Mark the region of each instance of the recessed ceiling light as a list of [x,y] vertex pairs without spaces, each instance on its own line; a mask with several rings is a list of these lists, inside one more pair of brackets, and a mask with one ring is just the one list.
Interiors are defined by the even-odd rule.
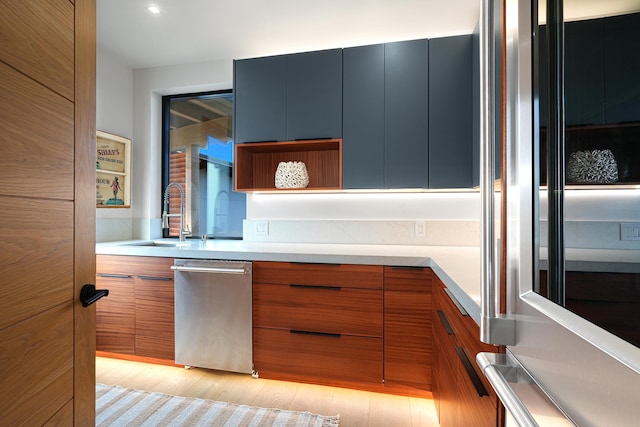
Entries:
[[148,8],[149,11],[154,14],[160,14],[161,11],[159,7],[155,5],[150,5]]

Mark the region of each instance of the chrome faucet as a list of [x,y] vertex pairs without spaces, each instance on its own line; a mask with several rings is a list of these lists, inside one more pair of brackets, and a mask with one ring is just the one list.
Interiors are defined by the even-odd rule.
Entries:
[[[186,237],[191,236],[191,232],[185,222],[184,214],[185,202],[185,195],[183,187],[177,183],[170,183],[166,188],[164,192],[164,208],[162,214],[162,229],[169,229],[169,217],[180,216],[180,224],[179,241],[184,242]],[[168,213],[169,209],[170,189],[173,187],[177,187],[180,193],[180,214],[173,213],[173,214]]]

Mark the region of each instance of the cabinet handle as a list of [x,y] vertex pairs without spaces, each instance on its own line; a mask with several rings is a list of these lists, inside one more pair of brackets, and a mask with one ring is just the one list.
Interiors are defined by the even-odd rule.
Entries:
[[290,330],[290,334],[308,335],[321,336],[329,337],[334,338],[340,338],[341,334],[332,333],[318,332],[313,331],[295,330]]
[[114,278],[120,278],[125,279],[132,278],[132,276],[131,275],[115,274],[101,273],[96,274],[97,277]]
[[315,289],[336,290],[341,290],[341,286],[333,286],[313,285],[293,284],[288,285],[293,288],[300,288]]
[[473,368],[470,361],[462,347],[456,347],[456,351],[462,363],[469,378],[472,382],[474,386],[479,397],[488,396],[488,393],[476,372]]
[[340,266],[343,264],[339,263],[327,263],[307,262],[289,262],[289,264],[298,265],[312,265],[331,266]]
[[454,335],[454,331],[447,319],[445,314],[440,310],[437,310],[437,313],[448,335]]
[[448,295],[451,300],[463,316],[467,316],[468,314],[467,312],[457,299],[448,288],[444,288],[444,292]]
[[172,278],[163,277],[145,276],[138,276],[136,277],[142,280],[146,280],[165,281],[171,281],[174,279]]

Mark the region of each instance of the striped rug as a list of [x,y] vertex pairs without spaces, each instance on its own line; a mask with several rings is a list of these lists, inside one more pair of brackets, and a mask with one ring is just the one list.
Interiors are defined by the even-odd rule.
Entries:
[[112,427],[131,426],[139,427],[180,426],[221,426],[230,427],[243,426],[260,427],[264,426],[329,427],[338,427],[339,416],[323,416],[306,412],[299,412],[232,404],[223,402],[167,395],[162,393],[127,389],[122,387],[96,384],[96,427]]

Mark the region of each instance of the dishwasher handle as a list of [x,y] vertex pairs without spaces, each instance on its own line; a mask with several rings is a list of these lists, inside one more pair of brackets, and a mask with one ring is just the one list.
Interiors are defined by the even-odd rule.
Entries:
[[247,270],[244,268],[236,268],[214,267],[200,267],[182,266],[178,266],[174,265],[169,268],[173,271],[180,272],[207,273],[237,274],[243,275],[247,274]]

